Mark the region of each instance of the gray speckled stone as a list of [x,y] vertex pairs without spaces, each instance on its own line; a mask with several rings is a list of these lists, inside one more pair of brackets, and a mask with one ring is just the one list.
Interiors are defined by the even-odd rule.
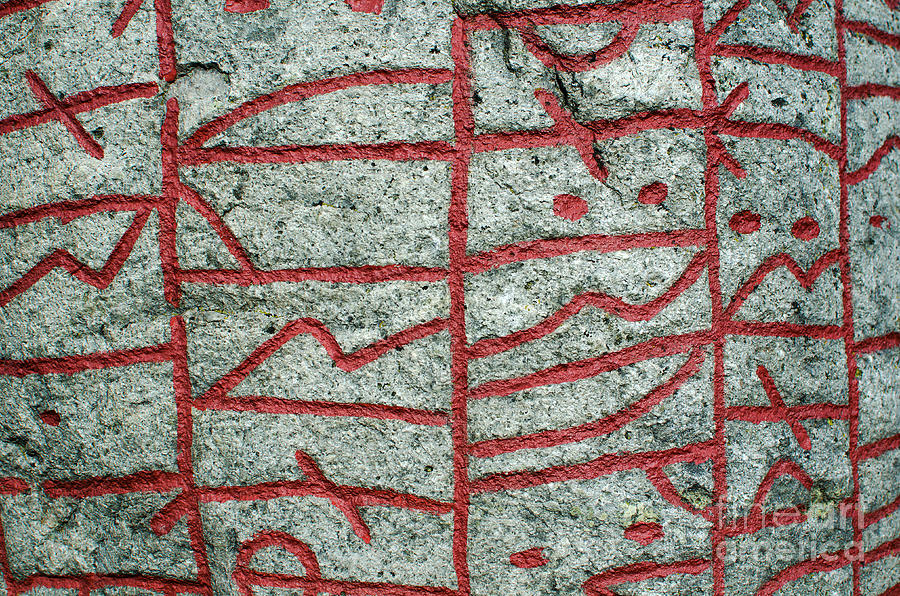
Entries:
[[[258,10],[227,12],[221,0],[144,1],[119,36],[110,33],[125,4],[120,0],[45,0],[34,5],[0,1],[0,580],[10,595],[61,596],[237,595],[248,569],[255,581],[316,576],[287,545],[305,543],[330,586],[255,586],[251,594],[434,594],[460,596],[597,596],[591,581],[622,595],[882,595],[900,585],[900,227],[900,150],[889,142],[900,135],[900,13],[883,0],[814,0],[792,19],[797,2],[712,0],[671,2],[672,12],[651,17],[662,4],[539,0],[388,0],[373,14],[343,0],[275,0]],[[35,72],[66,110],[94,89],[140,83],[156,85],[149,96],[120,101],[37,124],[17,116],[45,108],[25,79]],[[528,39],[535,34],[554,55],[592,54],[617,41],[627,19],[643,19],[619,54],[574,68],[553,68]],[[243,106],[249,111],[196,148],[190,136]],[[346,86],[341,76],[406,71],[405,81]],[[162,148],[166,104],[179,107],[174,156]],[[281,89],[311,89],[326,79],[333,91],[280,103]],[[103,147],[103,159],[91,157],[70,130],[79,126]],[[548,92],[572,124],[554,118],[535,93]],[[293,536],[246,556],[256,537]],[[161,77],[159,56],[174,55],[172,77]],[[854,546],[871,553],[865,565],[853,565]],[[730,97],[741,99],[724,116],[715,107]],[[797,230],[804,218],[815,220],[816,234]],[[129,249],[128,229],[147,219]],[[469,88],[454,79],[468,62]],[[271,148],[265,160],[245,148]],[[775,257],[778,268],[754,278]],[[736,5],[735,20],[716,27]]]

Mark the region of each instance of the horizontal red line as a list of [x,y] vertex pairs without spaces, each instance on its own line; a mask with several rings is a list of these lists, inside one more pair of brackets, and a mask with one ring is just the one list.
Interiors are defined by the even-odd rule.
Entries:
[[845,335],[845,328],[835,325],[805,325],[782,322],[738,321],[725,321],[723,325],[723,332],[728,335],[777,337],[789,338],[800,337],[805,337],[813,339],[842,339]]
[[50,374],[62,374],[69,375],[88,370],[127,366],[142,363],[158,363],[171,361],[173,356],[171,346],[167,343],[156,346],[127,350],[95,353],[86,355],[18,360],[0,359],[0,375],[4,375],[20,377],[33,374],[45,375]]
[[288,480],[261,483],[252,485],[240,486],[197,487],[196,491],[203,502],[216,502],[262,500],[287,497],[309,496],[329,499],[334,497],[334,490],[357,506],[393,506],[399,508],[419,510],[437,515],[444,515],[453,511],[453,504],[406,493],[391,491],[339,485],[332,489],[317,483],[306,480]]
[[16,592],[9,592],[21,594],[32,590],[36,587],[79,590],[84,589],[89,592],[107,587],[129,587],[149,590],[166,594],[182,593],[197,593],[206,594],[210,593],[208,586],[202,582],[189,580],[181,580],[162,577],[131,575],[105,575],[88,573],[81,575],[66,576],[42,575],[32,575],[23,580],[7,579],[11,587],[15,587]]
[[[155,95],[158,90],[156,83],[135,83],[116,86],[103,86],[87,91],[77,93],[59,102],[60,107],[64,109],[69,115],[93,110],[102,107],[127,100],[141,98],[149,98]],[[57,114],[53,107],[26,113],[9,116],[0,120],[0,134],[4,134],[20,129],[38,125],[48,122],[56,118]],[[4,5],[0,5],[0,17],[4,16],[2,13]]]
[[454,156],[454,149],[451,144],[441,141],[429,141],[416,143],[392,142],[377,144],[290,145],[266,147],[240,146],[202,148],[181,146],[178,150],[179,167],[187,167],[222,162],[249,163],[300,163],[351,160],[383,160],[406,161],[424,160],[437,161],[451,161]]
[[29,491],[29,485],[23,480],[16,478],[9,477],[7,478],[0,478],[0,494],[5,494],[12,495]]
[[0,18],[39,6],[52,0],[11,0],[11,1],[0,4]]
[[336,486],[333,490],[327,486],[308,480],[285,480],[238,486],[202,486],[191,489],[187,484],[182,474],[160,471],[143,471],[121,477],[98,477],[68,481],[46,481],[43,486],[46,493],[50,498],[71,497],[83,498],[115,494],[146,492],[164,493],[177,490],[194,491],[206,502],[223,502],[235,500],[263,500],[293,496],[308,496],[332,498],[334,489],[357,506],[389,506],[420,510],[441,516],[452,511],[453,504],[411,494],[392,491],[349,486]]
[[445,412],[366,403],[347,403],[324,401],[306,401],[264,396],[230,396],[226,397],[198,398],[192,402],[193,407],[200,410],[248,411],[275,414],[360,417],[397,420],[419,425],[442,426],[449,422],[449,414]]
[[[852,413],[849,406],[829,403],[818,403],[787,407],[787,411],[795,418],[802,419],[848,419]],[[770,406],[728,406],[725,411],[726,419],[750,422],[756,424],[764,422],[787,422],[786,417]]]
[[387,265],[381,266],[368,265],[355,267],[347,266],[339,266],[273,270],[182,270],[175,272],[179,282],[211,284],[231,284],[243,286],[261,285],[279,282],[321,281],[336,283],[370,283],[390,281],[409,281],[432,282],[442,281],[448,275],[445,268],[396,265]]
[[871,83],[847,87],[844,91],[844,97],[849,100],[856,100],[879,96],[888,97],[896,100],[900,100],[900,86],[895,86]]
[[186,488],[186,483],[180,474],[176,473],[160,471],[142,471],[121,477],[98,477],[68,481],[52,480],[46,481],[43,486],[46,494],[52,498],[71,496],[82,498],[116,494],[123,494],[139,492],[152,492],[163,493]]
[[549,7],[507,12],[497,12],[484,14],[460,15],[468,29],[490,29],[571,24],[584,24],[596,22],[618,21],[623,24],[657,22],[667,22],[692,18],[695,7],[691,1],[666,0],[650,3],[640,0],[627,0],[612,4],[593,3],[578,5],[561,5]]
[[772,122],[759,122],[739,121],[724,119],[718,126],[718,132],[725,135],[749,138],[766,138],[776,140],[802,140],[818,151],[822,152],[835,161],[839,161],[842,157],[842,150],[840,146],[807,130],[784,124]]

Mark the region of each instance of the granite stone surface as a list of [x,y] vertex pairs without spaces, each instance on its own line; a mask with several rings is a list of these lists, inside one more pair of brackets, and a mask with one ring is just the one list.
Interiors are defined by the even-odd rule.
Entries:
[[900,595],[900,4],[890,0],[462,0],[0,0],[0,585],[8,595],[401,596]]

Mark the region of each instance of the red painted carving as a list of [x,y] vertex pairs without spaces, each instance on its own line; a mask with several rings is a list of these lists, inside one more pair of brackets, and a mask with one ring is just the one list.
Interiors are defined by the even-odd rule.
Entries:
[[[62,357],[0,360],[0,376],[65,374],[150,363],[171,364],[177,424],[177,471],[147,470],[124,476],[45,482],[42,488],[49,498],[86,497],[137,492],[176,493],[151,521],[152,530],[163,535],[184,520],[197,570],[196,579],[88,574],[15,576],[0,524],[0,568],[10,596],[42,587],[88,592],[116,586],[139,588],[173,596],[177,593],[213,594],[200,504],[305,496],[331,502],[363,545],[374,538],[365,513],[370,506],[408,509],[451,519],[455,587],[362,582],[323,578],[314,549],[289,534],[267,530],[240,544],[233,578],[241,594],[252,595],[254,587],[277,587],[309,594],[329,593],[469,596],[472,592],[468,543],[471,496],[640,470],[668,504],[710,521],[708,557],[664,563],[645,561],[598,571],[583,586],[585,596],[612,595],[616,585],[672,575],[711,573],[713,595],[725,594],[725,556],[729,538],[771,527],[801,523],[807,516],[802,508],[765,513],[764,506],[775,481],[785,476],[810,489],[814,481],[795,461],[776,461],[760,483],[751,514],[731,520],[723,509],[728,499],[726,421],[787,424],[803,450],[815,448],[803,420],[832,419],[847,422],[854,492],[840,508],[853,525],[853,550],[823,554],[785,568],[764,582],[758,594],[771,594],[802,575],[850,566],[854,596],[860,596],[862,567],[900,552],[900,538],[864,550],[862,530],[900,510],[900,497],[876,509],[863,512],[859,490],[859,464],[900,447],[900,434],[860,444],[857,355],[900,347],[900,332],[859,340],[854,334],[848,188],[873,176],[889,153],[900,147],[900,136],[888,137],[858,170],[848,169],[847,104],[852,101],[882,96],[900,100],[900,87],[878,84],[848,85],[845,34],[849,31],[898,50],[900,38],[868,23],[844,19],[841,0],[835,3],[838,52],[835,60],[760,47],[719,43],[750,1],[739,0],[709,29],[700,0],[626,0],[491,14],[457,15],[450,29],[452,68],[378,70],[295,84],[248,101],[183,137],[178,130],[178,101],[169,99],[161,131],[162,180],[159,195],[111,195],[41,205],[0,216],[0,228],[14,228],[52,217],[65,222],[96,212],[129,212],[134,218],[99,271],[58,248],[0,292],[0,307],[18,299],[51,271],[60,267],[78,280],[103,290],[116,278],[152,213],[158,215],[164,293],[174,308],[179,303],[182,283],[260,285],[306,281],[363,284],[395,280],[447,284],[450,300],[448,315],[400,331],[353,352],[345,352],[325,323],[308,317],[290,321],[200,396],[192,393],[185,326],[179,315],[170,318],[170,340],[159,345]],[[222,162],[252,164],[320,162],[357,159],[440,161],[451,165],[447,264],[437,268],[397,264],[261,269],[212,205],[181,181],[180,169]],[[702,227],[659,232],[587,235],[516,242],[473,253],[467,251],[469,167],[473,154],[511,149],[572,147],[594,179],[605,182],[609,173],[595,145],[599,141],[668,128],[698,130],[707,146]],[[442,501],[394,491],[336,484],[303,450],[295,453],[303,479],[238,486],[203,486],[194,479],[192,412],[207,409],[400,420],[410,424],[449,427],[452,449],[453,497]],[[535,96],[553,123],[547,128],[523,131],[476,132],[473,115],[470,37],[481,30],[517,30],[529,52],[548,68],[574,73],[595,69],[626,54],[642,24],[690,20],[695,34],[693,54],[702,89],[702,107],[652,110],[610,120],[577,121],[548,90],[536,89]],[[723,136],[801,141],[840,166],[839,245],[823,252],[805,272],[789,254],[777,253],[763,259],[732,296],[724,296],[720,279],[719,197],[721,176],[746,177],[745,168],[728,152]],[[659,297],[639,305],[599,291],[580,294],[532,327],[470,343],[466,334],[465,279],[505,265],[587,251],[610,252],[653,247],[681,247],[697,251],[680,276]],[[206,144],[238,122],[285,104],[353,87],[401,84],[439,85],[452,84],[454,140],[255,147]],[[452,394],[448,410],[426,410],[379,404],[232,395],[238,385],[277,351],[301,334],[314,338],[338,368],[350,374],[385,355],[441,332],[450,336]],[[682,357],[680,368],[637,400],[600,419],[566,428],[471,442],[467,427],[471,400],[506,396],[531,388],[580,380],[664,355]],[[709,328],[645,340],[628,347],[524,375],[469,385],[469,363],[544,338],[584,308],[596,308],[627,321],[650,321],[696,283],[708,284],[711,303]],[[725,345],[732,335],[841,340],[847,354],[848,402],[787,406],[766,367],[756,371],[770,406],[725,405]],[[644,416],[701,371],[705,362],[712,371],[713,416],[710,439],[655,451],[606,453],[586,462],[472,477],[469,460],[567,444],[607,435]],[[721,100],[711,71],[714,57],[741,57],[835,77],[840,91],[841,139],[838,143],[789,124],[743,121],[734,115],[749,96],[749,84],[741,82]],[[808,291],[825,270],[835,266],[841,275],[843,318],[838,326],[736,320],[742,304],[772,272],[783,267]],[[123,101],[154,96],[159,90],[154,83],[101,87],[58,100],[31,70],[26,81],[43,108],[0,120],[0,135],[57,120],[91,156],[102,158],[102,149],[74,115]],[[235,269],[188,269],[178,261],[175,209],[182,201],[207,221],[237,264]],[[539,27],[614,22],[621,28],[606,48],[580,55],[562,55],[540,37]],[[681,462],[713,465],[712,504],[698,511],[677,492],[665,467]],[[177,75],[170,0],[154,0],[160,78],[171,82]],[[304,567],[302,577],[253,570],[253,554],[264,548],[283,548]],[[587,203],[573,195],[558,195],[553,213],[574,221],[587,213]],[[663,536],[660,524],[636,523],[625,530],[625,538],[647,545]],[[510,564],[527,569],[547,564],[540,546],[509,555]],[[727,225],[745,235],[760,229],[760,215],[742,210]],[[142,0],[127,0],[111,29],[114,37],[124,33]],[[669,195],[666,185],[657,181],[640,190],[639,202],[658,205]],[[782,2],[788,27],[798,32],[812,3],[800,0],[790,12]],[[242,13],[268,8],[268,0],[226,0],[225,11]],[[50,0],[11,0],[0,4],[0,18],[29,9]],[[818,223],[806,217],[794,224],[793,235],[806,241],[818,236]],[[13,495],[37,489],[16,478],[0,478],[0,494]],[[347,0],[352,10],[379,14],[383,5],[378,0]],[[47,409],[38,415],[46,425],[57,426],[60,415]],[[882,228],[887,220],[873,215],[871,225]]]
[[745,210],[734,214],[729,221],[729,227],[736,232],[743,234],[749,234],[759,230],[761,225],[761,219],[759,214]]
[[543,547],[534,547],[529,549],[511,554],[509,558],[511,564],[520,568],[534,568],[544,566],[549,562],[543,554]]
[[553,211],[556,216],[575,221],[586,215],[589,209],[587,202],[583,199],[574,195],[568,194],[561,194],[554,197]]
[[664,533],[661,524],[653,522],[639,522],[631,525],[623,531],[626,539],[635,541],[644,546],[651,544],[651,543],[664,537]]

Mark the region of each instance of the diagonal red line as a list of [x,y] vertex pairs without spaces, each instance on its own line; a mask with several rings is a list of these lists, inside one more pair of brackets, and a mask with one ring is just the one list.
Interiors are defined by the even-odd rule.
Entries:
[[525,435],[480,441],[471,445],[469,452],[472,456],[486,458],[523,449],[535,449],[573,443],[608,434],[643,416],[665,399],[673,395],[687,380],[698,372],[705,358],[704,352],[699,348],[695,348],[687,360],[673,376],[651,390],[643,397],[619,411],[592,422],[564,429],[543,431]]
[[801,447],[805,450],[811,450],[811,443],[808,434],[796,416],[788,409],[769,372],[762,364],[757,369],[756,373],[762,384],[764,390],[772,405],[772,409],[786,422],[787,422]]
[[0,3],[0,18],[33,8],[52,0],[11,0],[4,3]]
[[343,351],[332,333],[322,322],[311,318],[293,320],[274,336],[264,342],[249,355],[242,363],[225,375],[209,389],[203,397],[204,400],[217,400],[236,387],[256,368],[291,340],[302,334],[307,334],[315,338],[338,367],[347,372],[351,372],[366,364],[379,358],[386,353],[399,347],[440,332],[447,328],[448,319],[438,318],[411,327],[380,340],[349,354]]
[[13,298],[26,291],[57,267],[64,269],[77,279],[98,289],[103,290],[107,288],[130,255],[151,213],[150,209],[139,209],[132,223],[117,243],[103,267],[98,270],[90,268],[64,249],[58,249],[42,260],[8,287],[0,291],[0,307],[6,306]]
[[127,0],[122,11],[112,27],[111,33],[113,37],[120,37],[142,4],[142,0]]
[[51,92],[37,74],[30,70],[26,70],[26,78],[34,95],[46,106],[54,111],[55,116],[69,131],[85,151],[96,159],[103,159],[103,150],[99,143],[90,136],[81,124]]
[[840,249],[833,249],[825,253],[814,262],[805,272],[788,253],[778,253],[765,259],[750,276],[746,282],[739,288],[731,302],[724,312],[726,318],[730,318],[736,314],[745,301],[765,280],[768,275],[781,267],[785,267],[804,289],[811,291],[813,285],[820,275],[840,259]]

